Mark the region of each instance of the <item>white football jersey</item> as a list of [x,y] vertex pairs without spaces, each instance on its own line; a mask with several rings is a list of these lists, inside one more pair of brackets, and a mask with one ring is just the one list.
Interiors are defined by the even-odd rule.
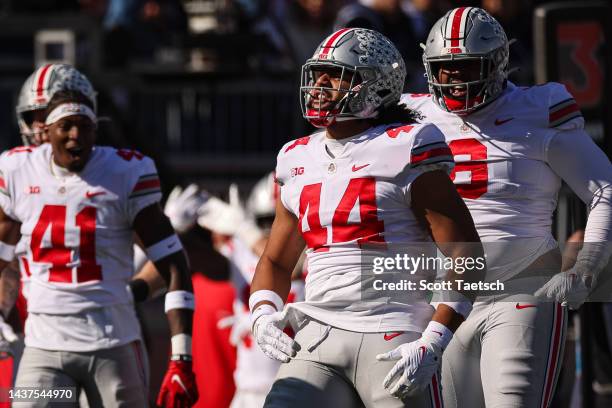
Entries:
[[[557,246],[551,234],[552,215],[557,203],[557,195],[562,181],[545,162],[548,144],[555,133],[562,129],[583,128],[584,122],[577,104],[562,84],[552,83],[530,87],[518,87],[508,82],[508,87],[497,100],[467,116],[460,116],[444,111],[433,100],[429,94],[404,94],[401,99],[408,107],[421,113],[422,121],[436,124],[443,133],[452,152],[456,164],[451,176],[460,194],[467,204],[487,253],[488,279],[507,278],[519,272],[548,250]],[[487,243],[500,241],[513,241],[509,246]]]
[[361,332],[405,331],[422,331],[432,315],[432,309],[424,298],[406,302],[391,302],[382,298],[363,300],[361,296],[365,257],[379,253],[382,246],[398,248],[411,243],[431,243],[430,237],[419,224],[410,207],[410,191],[412,182],[425,171],[442,168],[449,171],[453,164],[452,157],[441,133],[435,126],[418,124],[408,125],[395,124],[374,127],[348,140],[342,152],[334,157],[328,150],[324,131],[287,143],[278,153],[276,175],[281,188],[281,200],[285,208],[297,217],[300,231],[307,245],[308,274],[306,278],[306,300],[289,306],[293,310],[339,328]]
[[20,250],[26,252],[21,257],[22,268],[30,275],[28,312],[63,315],[74,314],[88,309],[132,303],[125,286],[133,274],[133,221],[139,210],[161,200],[160,184],[155,165],[151,159],[137,152],[106,147],[95,147],[84,171],[64,177],[53,173],[51,169],[51,146],[47,144],[38,147],[20,147],[4,153],[0,158],[0,204],[7,215],[21,223],[21,235]]

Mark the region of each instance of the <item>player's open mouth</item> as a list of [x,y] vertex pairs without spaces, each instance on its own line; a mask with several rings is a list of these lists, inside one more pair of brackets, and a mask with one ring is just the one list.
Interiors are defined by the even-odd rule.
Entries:
[[[466,96],[467,92],[467,88],[464,84],[459,86],[455,86],[450,88],[450,94],[452,97],[459,98]],[[453,81],[450,83],[462,83],[464,82],[457,81]]]
[[81,156],[84,150],[83,148],[79,146],[75,146],[75,147],[68,148],[66,149],[69,154],[74,158],[77,158]]

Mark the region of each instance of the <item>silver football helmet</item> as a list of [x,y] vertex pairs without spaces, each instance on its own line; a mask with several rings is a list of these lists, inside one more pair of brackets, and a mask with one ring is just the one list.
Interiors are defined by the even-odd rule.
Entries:
[[271,217],[275,215],[276,201],[279,195],[279,188],[275,180],[274,172],[270,172],[256,183],[249,196],[246,204],[247,212],[255,218]]
[[29,145],[36,144],[34,136],[35,132],[40,130],[30,128],[32,121],[27,115],[33,111],[45,109],[55,93],[61,90],[72,90],[79,91],[91,101],[96,112],[96,93],[91,83],[84,75],[71,65],[65,64],[46,64],[35,70],[25,81],[20,91],[16,108],[17,119],[24,145]]
[[[449,11],[435,23],[428,36],[426,44],[422,45],[424,49],[423,59],[430,91],[434,97],[434,101],[444,110],[462,115],[468,114],[496,99],[502,92],[506,85],[508,73],[509,55],[509,42],[503,28],[492,16],[482,9],[473,7],[460,7]],[[439,83],[438,73],[441,63],[450,61],[476,61],[480,63],[480,76],[478,80],[466,82],[447,84]],[[466,91],[464,97],[458,100],[450,95],[450,90],[462,86]]]
[[[399,102],[406,74],[405,64],[401,55],[394,45],[383,35],[373,30],[357,28],[345,28],[335,32],[328,37],[317,47],[312,58],[308,59],[302,68],[301,87],[301,106],[303,115],[313,126],[324,127],[331,125],[334,121],[373,118],[377,116],[381,108]],[[351,84],[345,89],[316,86],[318,73],[339,69],[341,77]],[[344,96],[333,106],[322,108],[321,99],[324,94],[336,91],[344,92]],[[319,100],[318,106],[313,108],[313,102]]]

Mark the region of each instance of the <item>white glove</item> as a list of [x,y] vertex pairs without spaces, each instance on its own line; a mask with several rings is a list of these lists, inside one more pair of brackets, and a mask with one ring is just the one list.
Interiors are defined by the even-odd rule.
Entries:
[[567,305],[570,309],[575,310],[579,308],[589,295],[593,276],[582,268],[577,263],[574,267],[564,272],[557,273],[544,285],[534,293],[534,296],[546,300],[551,300]]
[[431,321],[419,340],[403,344],[388,352],[376,356],[377,361],[398,361],[390,371],[383,381],[383,387],[388,390],[390,394],[400,399],[417,394],[429,385],[440,366],[442,354],[453,334],[450,330],[440,323]]
[[175,186],[169,196],[165,206],[164,212],[168,216],[173,227],[178,233],[184,233],[194,226],[198,217],[198,211],[203,204],[209,199],[208,193],[199,190],[198,186],[194,184],[190,184],[184,191],[179,185]]
[[244,338],[251,334],[251,326],[250,313],[244,306],[242,302],[234,301],[233,306],[234,315],[223,318],[218,321],[217,327],[221,329],[232,327],[229,340],[232,345],[237,346],[241,343]]
[[282,331],[287,323],[287,319],[286,312],[276,312],[272,306],[266,304],[258,307],[255,311],[260,308],[268,308],[273,313],[260,315],[256,319],[253,324],[253,334],[257,343],[264,353],[270,358],[285,363],[289,362],[292,357],[295,357],[296,352],[299,348],[298,344],[286,334]]
[[210,197],[206,203],[199,208],[198,215],[198,224],[202,227],[223,235],[236,236],[244,242],[247,246],[252,247],[263,235],[252,219],[248,217],[240,201],[239,196],[238,188],[236,184],[232,184],[229,189],[229,204],[215,197]]
[[0,313],[0,349],[3,350],[9,349],[10,344],[18,340],[17,336],[10,325],[6,323],[2,315]]

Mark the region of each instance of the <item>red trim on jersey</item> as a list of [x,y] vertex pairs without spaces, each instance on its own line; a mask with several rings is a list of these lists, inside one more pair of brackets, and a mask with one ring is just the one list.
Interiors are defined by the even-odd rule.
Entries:
[[30,277],[31,275],[29,264],[29,263],[26,257],[21,257],[21,259],[26,276]]
[[552,123],[569,114],[580,110],[578,105],[574,102],[573,104],[569,105],[568,106],[557,111],[549,114],[549,123]]
[[434,399],[432,402],[433,402],[435,408],[441,408],[443,407],[442,403],[442,399],[440,393],[440,388],[438,384],[437,374],[432,375],[432,391]]
[[156,179],[142,181],[137,183],[134,188],[132,192],[133,193],[142,190],[152,188],[159,188],[160,186],[160,180],[156,178]]
[[467,7],[461,7],[456,10],[453,19],[451,29],[451,47],[459,47],[459,33],[461,26],[461,22],[462,16],[464,12]]
[[335,44],[336,40],[339,40],[339,37],[346,32],[352,29],[350,28],[344,28],[331,35],[331,36],[325,45],[323,45],[322,50],[319,55],[320,60],[321,59],[326,59],[328,54],[331,49]]
[[424,160],[431,159],[429,158],[440,156],[452,156],[452,153],[449,147],[442,147],[440,148],[436,148],[429,150],[423,152],[419,154],[413,154],[411,157],[411,164],[416,164]]
[[307,137],[303,137],[296,140],[289,146],[285,149],[284,153],[286,153],[296,147],[300,145],[306,145],[309,143],[310,137],[311,136],[305,136]]
[[554,326],[552,336],[552,348],[546,372],[547,373],[546,378],[544,396],[542,403],[542,407],[547,408],[552,397],[553,386],[555,382],[559,357],[559,350],[561,345],[564,316],[564,310],[560,303],[555,303]]
[[2,189],[6,189],[6,184],[4,178],[0,177],[0,188]]
[[51,66],[51,64],[47,64],[42,68],[39,78],[38,76],[37,87],[36,92],[38,97],[42,97],[43,95],[44,84],[46,76],[47,73]]

